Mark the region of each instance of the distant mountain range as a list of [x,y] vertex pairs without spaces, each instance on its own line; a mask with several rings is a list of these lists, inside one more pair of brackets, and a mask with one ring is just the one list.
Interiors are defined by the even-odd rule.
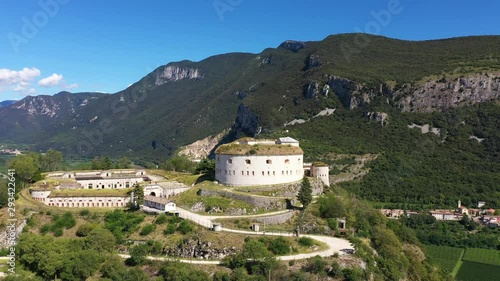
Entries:
[[[0,109],[0,142],[31,143],[37,150],[60,149],[67,155],[89,157],[104,155],[114,157],[125,156],[159,163],[175,153],[180,147],[224,131],[228,132],[222,141],[228,141],[237,137],[264,135],[269,137],[289,135],[300,140],[308,158],[329,161],[328,152],[380,154],[378,165],[373,167],[370,176],[377,177],[354,188],[368,197],[387,201],[422,200],[430,185],[443,194],[451,192],[447,198],[429,198],[441,202],[459,199],[460,194],[472,200],[482,199],[498,203],[499,193],[494,183],[499,182],[500,158],[500,36],[479,36],[427,41],[405,41],[363,34],[343,34],[330,36],[321,41],[313,42],[286,41],[277,48],[268,48],[258,54],[234,53],[213,56],[199,62],[181,61],[161,66],[126,89],[113,94],[61,92],[53,96],[28,97]],[[393,191],[400,185],[409,185],[407,194]],[[469,183],[473,179],[482,184]]]
[[[40,149],[55,148],[63,150],[67,154],[96,155],[100,154],[142,156],[164,159],[180,146],[217,133],[232,126],[240,109],[239,133],[253,134],[283,128],[283,124],[300,117],[305,118],[327,107],[368,108],[383,100],[404,111],[430,111],[498,99],[498,82],[495,71],[499,69],[500,36],[469,37],[417,42],[404,41],[362,34],[342,34],[328,37],[320,42],[286,41],[275,49],[266,49],[261,54],[234,53],[214,56],[199,62],[184,61],[163,65],[123,91],[109,95],[94,93],[75,93],[62,92],[53,96],[28,97],[0,110],[0,141],[13,141],[33,144]],[[488,89],[480,88],[489,80]],[[251,114],[255,114],[255,120],[247,120]],[[105,131],[100,125],[110,125]],[[456,92],[463,88],[465,93]]]
[[2,107],[10,105],[18,101],[16,100],[7,100],[0,102],[0,107]]

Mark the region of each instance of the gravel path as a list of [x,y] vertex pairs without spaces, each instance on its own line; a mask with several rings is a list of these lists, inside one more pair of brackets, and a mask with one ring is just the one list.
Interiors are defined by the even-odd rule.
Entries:
[[[326,244],[328,248],[324,250],[315,252],[284,256],[277,256],[277,260],[294,260],[311,258],[318,255],[324,257],[333,256],[336,252],[340,255],[346,254],[347,251],[355,250],[354,249],[353,245],[346,239],[317,235],[311,235],[305,234],[300,237],[308,237]],[[224,218],[258,217],[269,216],[290,212],[288,210],[256,215],[228,216],[212,216],[200,215],[181,208],[177,208],[181,217],[192,221],[203,226],[207,227],[208,225],[212,225],[212,220]],[[251,235],[279,236],[294,237],[295,233],[281,232],[259,232],[222,228],[221,230],[225,232],[236,233]],[[200,260],[178,259],[167,257],[154,257],[150,256],[147,258],[152,260],[175,261],[179,261],[184,263],[203,264],[220,264],[220,261],[216,260],[206,261],[208,260]],[[121,254],[122,258],[127,258],[130,256]]]

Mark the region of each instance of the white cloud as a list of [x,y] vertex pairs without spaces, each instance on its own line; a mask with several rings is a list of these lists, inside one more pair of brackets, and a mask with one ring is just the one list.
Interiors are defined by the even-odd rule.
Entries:
[[63,75],[62,75],[54,73],[51,76],[41,79],[38,83],[39,86],[48,88],[57,86],[61,83],[63,79]]
[[8,88],[14,87],[11,89],[17,92],[22,91],[28,87],[31,83],[34,78],[40,76],[40,70],[36,68],[32,67],[33,68],[23,68],[22,70],[18,71],[2,68],[4,69],[0,69],[0,92]]
[[32,89],[29,89],[27,93],[28,95],[32,95],[36,93],[36,90],[34,88],[30,88]]

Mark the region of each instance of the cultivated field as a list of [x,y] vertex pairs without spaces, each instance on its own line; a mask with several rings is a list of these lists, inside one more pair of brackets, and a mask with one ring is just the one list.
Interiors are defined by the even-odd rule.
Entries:
[[460,281],[496,281],[500,280],[500,266],[497,266],[479,263],[468,261],[464,261],[455,279],[455,280]]
[[425,248],[429,257],[438,265],[443,269],[451,274],[458,281],[479,281],[500,280],[500,251],[488,249],[470,248],[464,249],[452,247],[444,246],[427,245]]
[[462,256],[464,249],[446,246],[427,245],[426,248],[427,253],[432,260],[442,268],[448,272],[451,273],[456,265],[460,260]]
[[[465,253],[463,260],[491,265],[500,266],[500,251],[496,250],[485,249],[473,248],[468,248]],[[500,279],[500,274],[498,279],[499,281]]]

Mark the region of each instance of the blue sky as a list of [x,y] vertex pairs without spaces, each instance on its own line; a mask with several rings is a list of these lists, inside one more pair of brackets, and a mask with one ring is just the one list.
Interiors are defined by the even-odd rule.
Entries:
[[[65,89],[72,92],[95,91],[114,93],[135,82],[157,67],[166,63],[186,59],[198,61],[212,55],[230,52],[248,52],[257,53],[268,47],[276,47],[285,40],[290,39],[307,41],[320,40],[332,34],[362,31],[400,39],[421,40],[473,35],[496,35],[500,33],[500,1],[492,0],[476,1],[454,0],[361,0],[357,1],[307,0],[74,0],[0,0],[0,100],[20,99],[27,95],[54,94]],[[377,21],[377,15],[387,15],[391,17],[380,17],[376,25],[369,24]]]

